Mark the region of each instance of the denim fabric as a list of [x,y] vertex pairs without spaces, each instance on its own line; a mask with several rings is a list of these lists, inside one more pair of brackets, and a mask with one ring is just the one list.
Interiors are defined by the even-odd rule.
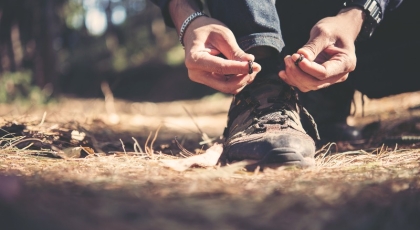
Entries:
[[[152,2],[161,8],[162,13],[165,23],[169,26],[173,27],[173,23],[169,14],[168,9],[168,4],[170,0],[151,0],[151,3]],[[385,14],[386,11],[391,11],[396,8],[401,4],[403,0],[377,0],[377,1],[380,5],[382,10]],[[242,2],[243,1],[233,0],[218,0],[218,2],[229,2],[230,6],[236,7],[235,6],[238,2]],[[260,4],[260,2],[265,5],[265,1],[261,0],[262,1],[251,1],[247,1],[251,5],[248,5],[250,8]],[[200,7],[202,10],[202,4],[200,0],[195,0]],[[344,1],[345,0],[337,0],[336,3],[340,3],[341,4],[341,6]],[[209,4],[213,4],[212,0],[208,0]],[[271,2],[276,2],[276,0],[272,0]],[[312,1],[315,2],[320,2],[318,1]],[[287,1],[283,1],[281,2],[285,2]],[[290,1],[288,2],[292,2],[294,1]]]
[[279,19],[275,5],[276,0],[261,0],[257,1],[251,0],[211,0],[207,1],[210,13],[212,17],[217,19],[226,24],[228,28],[230,28],[234,34],[240,47],[245,51],[256,46],[269,46],[281,52],[284,46],[283,38],[282,38]]
[[[327,16],[334,16],[343,6],[344,0],[320,0],[316,1],[310,0],[295,0],[291,1],[271,0],[209,0],[207,1],[211,16],[225,23],[234,33],[241,48],[247,50],[256,46],[270,46],[281,52],[285,45],[285,41],[282,35],[282,30],[286,37],[291,29],[285,31],[279,26],[291,27],[299,32],[298,36],[293,36],[289,42],[292,48],[296,48],[306,42],[311,28],[317,21]],[[403,0],[377,0],[385,15],[385,9],[389,11],[397,7]],[[286,23],[282,23],[284,18]]]
[[[241,48],[247,50],[256,46],[267,46],[272,47],[281,52],[285,46],[280,27],[280,22],[276,7],[276,0],[209,0],[207,1],[211,16],[223,22],[233,31]],[[283,1],[279,0],[278,3],[285,4],[285,9],[283,6],[283,11],[289,12],[293,12],[294,18],[298,17],[298,20],[308,17],[300,11],[309,10],[313,12],[320,11],[326,11],[334,9],[335,13],[342,7],[344,0],[320,0],[316,1],[310,0],[303,0]],[[168,12],[168,4],[170,0],[150,0],[161,8],[163,17],[167,25],[173,27],[173,23]],[[378,0],[383,12],[391,10],[400,4],[403,0]],[[288,9],[287,2],[298,4],[300,7],[296,9]],[[202,9],[201,1],[196,0],[197,1]]]

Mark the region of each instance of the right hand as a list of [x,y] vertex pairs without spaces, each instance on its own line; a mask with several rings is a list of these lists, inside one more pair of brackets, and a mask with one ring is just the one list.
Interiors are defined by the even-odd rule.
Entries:
[[[279,76],[289,85],[297,87],[300,91],[305,92],[322,89],[331,85],[345,81],[348,77],[350,72],[355,70],[357,60],[355,52],[355,47],[354,43],[363,23],[364,13],[360,8],[356,7],[342,9],[337,16],[324,18],[317,23],[311,30],[309,41],[292,56],[289,55],[285,57],[285,61],[286,69],[279,72]],[[296,66],[295,62],[301,54],[305,58]]]
[[[206,85],[224,93],[235,94],[239,93],[245,86],[253,81],[257,73],[261,70],[261,66],[257,63],[253,63],[253,73],[248,75],[249,67],[248,61],[254,61],[254,55],[246,53],[239,47],[231,30],[227,28],[224,24],[217,20],[209,17],[202,16],[193,20],[186,30],[183,41],[185,46],[185,64],[188,70],[189,77],[192,81]],[[216,56],[222,53],[227,59]]]

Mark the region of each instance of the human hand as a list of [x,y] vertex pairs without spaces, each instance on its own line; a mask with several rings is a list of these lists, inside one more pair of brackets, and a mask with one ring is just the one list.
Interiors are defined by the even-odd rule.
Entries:
[[[225,25],[216,19],[205,17],[200,17],[192,21],[186,30],[184,38],[185,50],[185,63],[188,70],[189,77],[192,81],[206,85],[225,93],[236,94],[240,92],[245,86],[253,81],[257,73],[261,70],[261,66],[253,62],[251,74],[249,72],[249,61],[254,61],[254,56],[246,53],[239,47],[233,34]],[[222,53],[227,59],[216,56]]]
[[[362,26],[364,14],[362,10],[358,8],[348,8],[341,11],[337,16],[325,18],[321,20],[311,29],[309,41],[293,55],[289,55],[284,58],[286,69],[279,72],[279,76],[288,84],[296,87],[303,92],[324,88],[336,83],[342,82],[346,80],[350,72],[354,70],[356,66],[356,59],[354,42]],[[298,60],[302,54],[304,59]]]
[[[191,80],[211,87],[225,93],[235,94],[240,92],[246,85],[253,81],[257,73],[261,70],[261,66],[256,63],[252,64],[252,71],[250,71],[248,61],[254,61],[254,56],[250,54],[246,54],[242,49],[240,49],[232,32],[222,23],[216,19],[205,17],[198,17],[191,22],[184,32],[183,42],[185,46],[185,63]],[[191,0],[171,0],[169,3],[169,11],[175,26],[179,30],[184,20],[191,14],[200,10],[195,1]],[[227,59],[216,56],[222,53]]]

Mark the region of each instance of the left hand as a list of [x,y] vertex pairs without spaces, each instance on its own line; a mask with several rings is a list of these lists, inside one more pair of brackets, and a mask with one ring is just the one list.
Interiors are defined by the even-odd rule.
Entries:
[[[309,41],[300,49],[295,54],[286,56],[284,60],[286,66],[285,70],[279,71],[279,76],[288,84],[296,87],[303,92],[324,88],[336,83],[342,82],[346,80],[350,72],[354,70],[356,66],[356,59],[354,43],[361,28],[363,21],[363,11],[358,8],[348,8],[341,11],[337,16],[325,18],[321,20],[312,28]],[[296,67],[295,63],[301,55],[303,55],[303,59]]]

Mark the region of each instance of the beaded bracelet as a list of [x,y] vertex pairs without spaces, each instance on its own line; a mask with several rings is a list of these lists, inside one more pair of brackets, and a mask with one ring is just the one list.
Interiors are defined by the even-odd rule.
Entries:
[[184,46],[183,39],[186,28],[189,26],[192,21],[198,17],[203,16],[208,16],[202,12],[196,12],[192,14],[183,22],[183,23],[180,29],[179,36],[179,40],[182,46]]

